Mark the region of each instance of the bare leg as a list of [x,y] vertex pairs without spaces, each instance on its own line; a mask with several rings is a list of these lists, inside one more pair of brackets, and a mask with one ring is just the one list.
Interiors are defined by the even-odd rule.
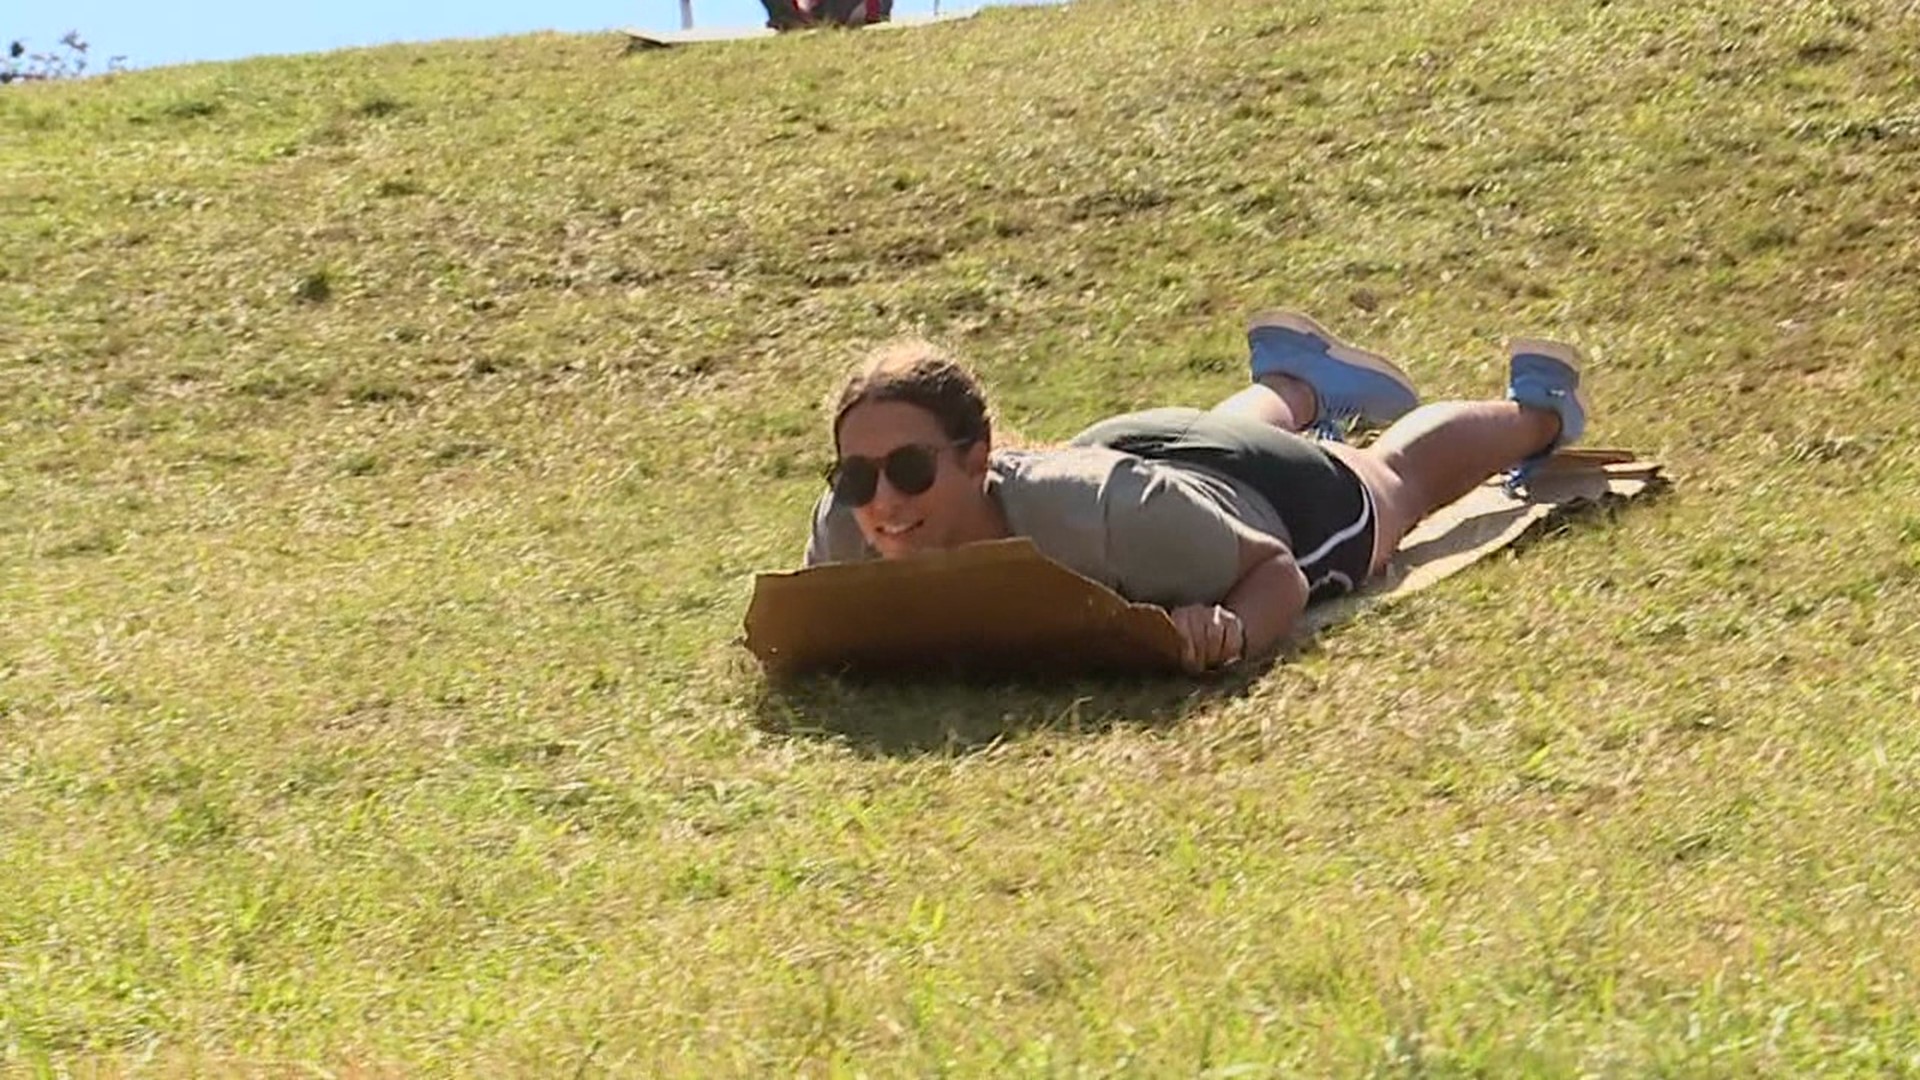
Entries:
[[1387,429],[1368,450],[1402,478],[1412,508],[1420,518],[1462,497],[1489,478],[1548,446],[1560,432],[1560,418],[1551,411],[1529,408],[1510,401],[1440,402],[1418,408]]
[[1286,431],[1298,433],[1317,418],[1317,397],[1311,386],[1301,379],[1285,374],[1272,374],[1257,378],[1252,384],[1217,404],[1210,411],[1215,413],[1247,416]]
[[1509,401],[1454,401],[1422,405],[1393,424],[1373,444],[1363,450],[1336,444],[1326,448],[1355,469],[1374,496],[1378,518],[1374,571],[1379,571],[1408,532],[1428,515],[1467,494],[1483,482],[1549,446],[1561,431],[1561,417],[1551,410],[1531,408]]

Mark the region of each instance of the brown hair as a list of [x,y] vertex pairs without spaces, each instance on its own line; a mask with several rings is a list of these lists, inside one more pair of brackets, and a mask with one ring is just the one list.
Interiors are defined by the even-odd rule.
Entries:
[[984,441],[991,436],[991,424],[982,387],[972,372],[932,342],[910,338],[883,346],[866,357],[848,378],[836,396],[833,409],[833,436],[837,451],[842,423],[853,407],[864,402],[896,401],[916,405],[932,414],[948,437],[956,442]]

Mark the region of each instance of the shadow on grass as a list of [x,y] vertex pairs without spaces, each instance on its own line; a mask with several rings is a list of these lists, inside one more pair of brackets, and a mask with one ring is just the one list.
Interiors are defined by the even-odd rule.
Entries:
[[871,757],[977,753],[1002,740],[1038,732],[1093,734],[1118,728],[1165,729],[1218,702],[1243,695],[1275,665],[1301,653],[1297,650],[1212,677],[1193,678],[1176,675],[1106,677],[1020,673],[993,676],[934,670],[883,676],[814,676],[760,685],[752,704],[755,725],[765,732],[789,736],[837,739]]

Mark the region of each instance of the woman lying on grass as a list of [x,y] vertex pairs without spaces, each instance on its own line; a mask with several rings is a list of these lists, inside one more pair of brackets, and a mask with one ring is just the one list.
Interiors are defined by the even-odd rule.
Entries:
[[[970,371],[923,341],[888,346],[852,373],[836,400],[833,425],[837,461],[815,512],[806,565],[895,557],[1013,536],[1028,536],[1042,554],[1132,600],[1166,607],[1183,639],[1185,666],[1195,673],[1266,653],[1284,641],[1308,604],[1350,591],[1381,570],[1406,534],[1427,516],[1505,470],[1518,481],[1556,449],[1579,438],[1586,419],[1576,350],[1537,339],[1512,342],[1507,399],[1423,405],[1406,375],[1384,358],[1345,344],[1303,314],[1277,313],[1255,319],[1248,332],[1253,383],[1210,409],[1158,408],[1103,420],[1056,449],[995,449],[983,390]],[[1390,426],[1366,449],[1339,442],[1337,424],[1353,419]],[[1332,436],[1318,441],[1299,434],[1309,429]]]

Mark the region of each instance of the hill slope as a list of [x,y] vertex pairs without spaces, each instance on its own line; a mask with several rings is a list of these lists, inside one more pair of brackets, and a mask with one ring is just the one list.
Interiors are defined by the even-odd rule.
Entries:
[[[1920,1050],[1916,919],[1920,519],[1910,383],[1920,311],[1920,28],[1899,3],[1082,2],[899,34],[834,34],[621,56],[611,38],[537,37],[182,68],[0,94],[0,1053],[5,1060],[183,1071],[314,1065],[339,1072],[999,1073],[1653,1073],[1913,1070]],[[825,451],[816,404],[858,349],[902,331],[939,334],[977,361],[1015,428],[1057,437],[1112,409],[1218,398],[1240,379],[1240,318],[1268,305],[1302,307],[1405,363],[1430,397],[1497,392],[1507,333],[1568,337],[1593,356],[1594,441],[1657,453],[1680,481],[1656,506],[1580,527],[1349,627],[1244,686],[819,687],[770,696],[734,646],[752,572],[794,562]]]

